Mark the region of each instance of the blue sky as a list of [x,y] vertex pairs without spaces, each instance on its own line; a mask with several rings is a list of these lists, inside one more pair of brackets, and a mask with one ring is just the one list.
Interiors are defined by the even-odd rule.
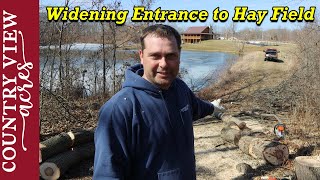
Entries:
[[[316,6],[316,18],[320,16],[318,11],[320,11],[320,2],[317,0],[260,0],[214,0],[210,1],[206,0],[156,0],[152,7],[153,10],[159,7],[163,10],[206,10],[209,12],[209,16],[206,22],[183,22],[176,25],[183,27],[207,25],[212,24],[217,27],[222,28],[232,21],[235,6],[248,6],[248,10],[270,10],[260,27],[265,30],[268,29],[286,28],[291,29],[299,28],[302,24],[297,22],[293,23],[288,21],[289,22],[281,22],[280,20],[277,22],[271,22],[269,18],[272,14],[272,6],[288,6],[290,10],[298,10],[300,6],[305,6],[307,11],[311,6]],[[213,10],[218,7],[221,10],[226,10],[229,12],[229,16],[228,21],[224,23],[218,22],[213,22],[212,19]],[[66,0],[40,0],[40,6],[55,5],[63,5]],[[129,10],[130,13],[133,13],[132,7],[139,0],[125,0],[121,1],[124,9]],[[253,22],[242,22],[237,24],[237,29],[250,28],[254,28],[258,26]],[[81,6],[83,9],[90,6],[91,2],[90,0],[71,0],[73,6],[74,5],[82,4]],[[111,2],[110,0],[105,2]],[[127,16],[131,17],[131,14]]]

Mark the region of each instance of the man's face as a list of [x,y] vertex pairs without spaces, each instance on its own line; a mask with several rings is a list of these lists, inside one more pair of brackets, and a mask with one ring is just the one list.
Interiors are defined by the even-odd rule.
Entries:
[[144,67],[144,71],[143,78],[156,85],[162,89],[168,89],[173,81],[177,76],[179,71],[180,57],[180,51],[177,45],[176,41],[174,37],[167,38],[157,37],[151,34],[145,37],[144,41],[145,49],[139,51],[141,63]]

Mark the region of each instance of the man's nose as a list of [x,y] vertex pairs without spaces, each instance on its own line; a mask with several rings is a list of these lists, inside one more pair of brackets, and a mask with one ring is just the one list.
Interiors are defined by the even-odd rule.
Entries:
[[159,65],[162,69],[163,68],[167,66],[167,62],[166,57],[162,57],[160,60]]

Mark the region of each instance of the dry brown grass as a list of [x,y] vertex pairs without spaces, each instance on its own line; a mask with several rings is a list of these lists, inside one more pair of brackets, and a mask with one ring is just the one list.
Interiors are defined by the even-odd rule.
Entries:
[[[192,44],[184,44],[182,45],[182,49],[187,50],[204,51],[223,52],[231,53],[235,54],[239,54],[239,49],[242,47],[243,43],[239,41],[223,40],[209,40],[205,41],[200,42],[202,43]],[[244,44],[244,52],[261,51],[265,48],[264,47],[247,44]]]
[[304,137],[310,141],[316,141],[319,149],[320,147],[320,107],[320,40],[320,27],[319,22],[315,22],[307,25],[299,34],[297,41],[299,52],[297,55],[300,61],[298,69],[294,76],[294,78],[296,85],[292,89],[296,92],[297,96],[292,100],[293,102],[291,117],[292,121],[292,128],[296,134],[300,137]]

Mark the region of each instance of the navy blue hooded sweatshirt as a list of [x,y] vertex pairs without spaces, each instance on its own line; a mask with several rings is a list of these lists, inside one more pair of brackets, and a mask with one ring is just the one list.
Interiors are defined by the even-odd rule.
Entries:
[[139,64],[129,68],[126,72],[126,78],[122,89],[107,102],[101,109],[99,115],[99,120],[95,135],[95,148],[94,170],[93,179],[97,180],[108,179],[152,180],[156,179],[163,180],[180,180],[196,179],[195,166],[194,141],[192,121],[213,113],[214,108],[212,104],[201,100],[196,97],[183,81],[178,78],[175,79],[168,90],[163,90],[142,78],[143,72],[143,66]]

